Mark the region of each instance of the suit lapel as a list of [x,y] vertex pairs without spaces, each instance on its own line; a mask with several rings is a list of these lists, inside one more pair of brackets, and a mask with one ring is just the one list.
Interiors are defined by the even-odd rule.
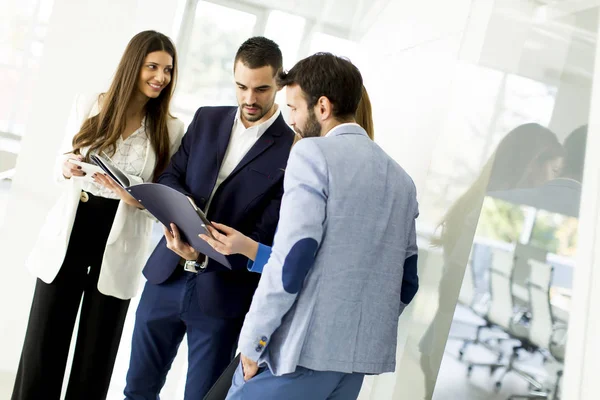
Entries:
[[235,119],[237,108],[233,108],[231,111],[226,114],[226,118],[224,118],[219,130],[217,137],[216,156],[216,171],[219,171],[225,156],[230,139]]
[[234,176],[239,171],[265,151],[275,143],[276,137],[280,136],[282,131],[281,124],[285,124],[281,113],[267,130],[256,142],[250,149],[238,164],[229,176]]
[[231,176],[235,175],[238,171],[242,169],[249,163],[274,144],[274,139],[272,135],[265,132],[250,149],[238,164],[235,168],[230,175]]

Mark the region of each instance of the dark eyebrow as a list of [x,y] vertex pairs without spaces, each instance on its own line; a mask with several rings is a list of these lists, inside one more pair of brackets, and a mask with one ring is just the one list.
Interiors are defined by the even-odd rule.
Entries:
[[[147,64],[152,65],[160,66],[161,65],[155,62],[147,62]],[[171,65],[166,65],[167,68],[173,68],[173,66]]]
[[286,105],[291,108],[295,108],[295,107],[289,104]]
[[[255,89],[255,90],[262,89],[268,89],[272,87],[269,85],[263,85],[256,88]],[[247,88],[247,86],[241,83],[236,81],[236,83],[239,87],[240,86]]]

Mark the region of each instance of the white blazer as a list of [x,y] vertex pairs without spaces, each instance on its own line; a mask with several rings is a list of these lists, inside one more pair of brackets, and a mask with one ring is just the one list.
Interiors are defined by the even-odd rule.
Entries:
[[[55,178],[63,188],[61,196],[48,214],[33,251],[25,263],[31,273],[46,283],[51,283],[56,277],[63,263],[74,222],[82,188],[82,181],[77,179],[65,179],[62,174],[62,164],[66,158],[64,154],[72,149],[72,139],[84,120],[99,113],[98,95],[90,97],[78,97],[71,116],[68,130],[55,167]],[[104,253],[97,289],[103,294],[126,300],[136,296],[142,268],[146,260],[153,221],[150,214],[120,201],[116,213]],[[173,118],[168,123],[171,156],[179,147],[184,131],[183,121]],[[143,176],[151,176],[156,162],[156,155],[149,140]],[[142,177],[127,175],[134,184],[142,183]]]

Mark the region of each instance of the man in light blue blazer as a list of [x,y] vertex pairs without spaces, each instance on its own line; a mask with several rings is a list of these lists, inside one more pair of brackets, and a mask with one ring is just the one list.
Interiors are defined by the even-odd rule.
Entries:
[[299,62],[286,74],[280,74],[279,84],[287,87],[287,102],[290,109],[290,124],[303,139],[294,146],[287,164],[279,223],[272,250],[243,326],[239,340],[242,362],[235,375],[227,398],[232,400],[277,399],[356,399],[365,374],[377,374],[394,371],[399,316],[418,289],[415,220],[418,214],[415,185],[407,173],[377,145],[369,139],[365,131],[353,121],[361,97],[362,77],[358,69],[347,60],[325,53],[318,53]]

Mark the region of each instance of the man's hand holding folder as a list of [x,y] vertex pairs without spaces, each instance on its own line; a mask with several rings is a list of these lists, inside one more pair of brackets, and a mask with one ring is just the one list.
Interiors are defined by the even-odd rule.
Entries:
[[[188,243],[182,239],[177,226],[172,222],[169,229],[165,226],[163,226],[165,236],[167,243],[167,248],[186,260],[197,260],[201,254]],[[203,226],[210,235],[210,232],[208,226],[212,226],[206,218],[203,212],[197,207],[192,197],[186,196],[202,221],[202,228]]]
[[193,199],[174,189],[162,184],[137,182],[135,177],[127,175],[107,159],[99,156],[92,156],[92,160],[107,174],[100,178],[103,183],[116,185],[115,190],[124,190],[139,203],[139,208],[144,208],[165,226],[165,238],[170,241],[169,248],[177,254],[187,260],[197,259],[200,253],[226,267],[230,269],[231,267],[227,257],[214,250],[211,246],[199,237],[203,233],[210,233],[207,227],[211,225],[201,209],[197,207]]
[[167,243],[167,248],[186,260],[195,260],[199,258],[200,253],[197,251],[189,244],[182,239],[176,224],[170,223],[170,230],[166,227],[164,227],[164,233]]

